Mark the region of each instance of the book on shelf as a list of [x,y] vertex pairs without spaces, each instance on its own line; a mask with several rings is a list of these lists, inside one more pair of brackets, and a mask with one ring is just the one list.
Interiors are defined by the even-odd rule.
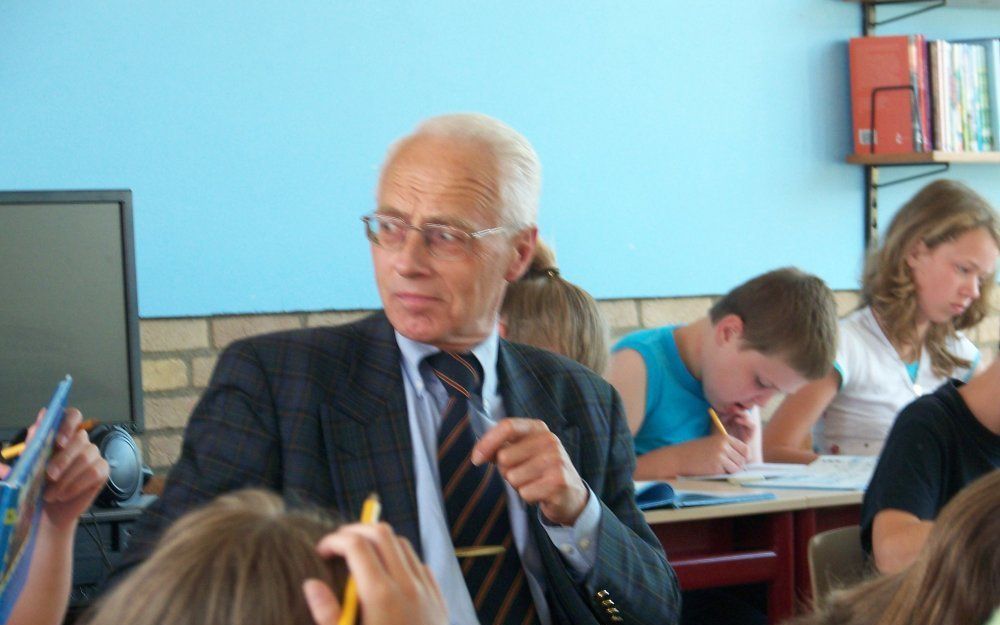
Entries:
[[928,45],[931,62],[931,74],[935,147],[947,152],[983,152],[1000,150],[1000,56],[1000,37],[949,41],[941,40],[931,41]]
[[925,41],[922,35],[851,38],[849,45],[852,120],[854,151],[858,154],[877,154],[923,152],[931,150],[928,81],[926,74],[927,56],[924,49]]
[[697,490],[675,489],[671,484],[661,481],[635,481],[635,493],[637,505],[640,510],[667,508],[675,509],[757,501],[775,499],[775,494],[766,492],[749,492],[737,489],[726,491],[714,490],[710,492]]
[[0,553],[3,557],[0,581],[0,623],[6,622],[26,581],[37,530],[41,515],[46,477],[46,465],[53,451],[56,435],[62,420],[67,398],[73,379],[67,375],[56,389],[41,421],[8,476],[0,484]]
[[975,73],[974,81],[976,92],[974,98],[978,104],[979,114],[976,121],[981,129],[979,133],[978,151],[1000,151],[1000,36],[991,38],[967,39],[956,40],[950,43],[972,50],[972,69]]

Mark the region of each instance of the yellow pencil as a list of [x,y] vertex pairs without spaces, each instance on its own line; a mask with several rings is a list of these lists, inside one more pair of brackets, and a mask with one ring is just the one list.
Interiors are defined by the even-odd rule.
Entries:
[[461,547],[455,548],[455,555],[459,558],[469,558],[495,556],[505,552],[506,548],[501,545],[485,545],[476,547]]
[[[26,442],[22,442],[0,450],[0,456],[4,460],[10,460],[19,457],[24,451],[26,447]],[[98,421],[91,419],[84,421],[78,426],[78,431],[81,430],[89,431],[95,428],[99,423]]]
[[[356,583],[353,577],[349,575],[344,591],[342,611],[338,621],[338,625],[355,625],[358,609],[358,601]],[[363,524],[372,524],[378,522],[381,510],[380,501],[376,493],[371,493],[366,499],[363,504],[360,521]]]
[[717,414],[712,407],[708,407],[708,412],[717,430],[724,436],[728,436],[728,433],[725,428],[723,424]]

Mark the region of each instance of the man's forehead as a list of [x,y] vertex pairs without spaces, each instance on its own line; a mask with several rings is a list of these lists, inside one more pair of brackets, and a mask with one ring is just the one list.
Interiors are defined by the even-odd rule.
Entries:
[[383,170],[376,194],[380,212],[407,214],[414,211],[421,211],[421,221],[432,221],[436,216],[450,223],[463,218],[491,218],[496,215],[500,201],[495,160],[486,148],[476,143],[446,138],[417,136],[409,139],[392,155]]

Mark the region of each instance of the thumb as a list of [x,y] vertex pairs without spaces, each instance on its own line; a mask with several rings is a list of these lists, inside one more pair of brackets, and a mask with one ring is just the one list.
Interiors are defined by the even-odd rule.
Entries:
[[7,464],[0,463],[0,479],[5,479],[10,472],[10,468]]
[[303,590],[308,606],[316,625],[336,625],[341,611],[340,605],[335,595],[328,585],[318,579],[306,579],[303,584]]

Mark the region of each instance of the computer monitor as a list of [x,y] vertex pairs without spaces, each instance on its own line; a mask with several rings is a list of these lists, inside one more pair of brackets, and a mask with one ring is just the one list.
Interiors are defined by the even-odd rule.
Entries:
[[67,373],[73,376],[74,384],[69,403],[83,410],[85,417],[124,426],[133,432],[142,432],[143,422],[138,321],[133,240],[131,190],[106,191],[47,191],[13,192],[0,191],[0,439],[7,440],[32,421],[57,384]]

